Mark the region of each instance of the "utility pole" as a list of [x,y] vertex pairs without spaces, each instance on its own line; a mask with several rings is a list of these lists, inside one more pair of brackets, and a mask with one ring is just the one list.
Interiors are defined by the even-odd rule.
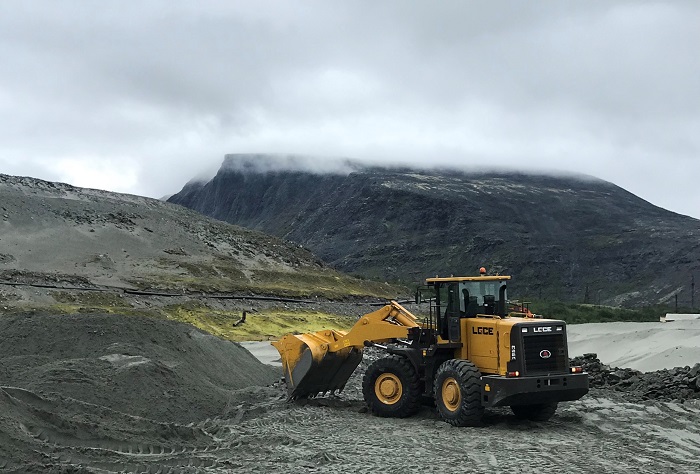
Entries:
[[678,295],[676,292],[675,297],[675,312],[677,315],[678,311]]
[[694,289],[695,287],[694,274],[691,274],[691,310],[694,310]]

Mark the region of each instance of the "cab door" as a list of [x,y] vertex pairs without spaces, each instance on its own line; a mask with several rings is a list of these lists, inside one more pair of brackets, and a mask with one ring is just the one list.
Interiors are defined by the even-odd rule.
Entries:
[[461,314],[460,309],[460,302],[457,283],[451,283],[447,285],[447,295],[446,316],[448,328],[448,334],[450,342],[462,342]]

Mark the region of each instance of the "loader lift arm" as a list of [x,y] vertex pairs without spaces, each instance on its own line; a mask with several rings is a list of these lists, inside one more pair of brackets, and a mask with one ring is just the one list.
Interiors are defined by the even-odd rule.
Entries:
[[362,351],[366,343],[381,343],[407,338],[410,329],[420,327],[416,317],[396,301],[392,301],[377,311],[362,316],[349,331],[326,330],[307,334],[285,336],[272,344],[280,353],[286,382],[290,399],[314,396],[319,393],[331,392],[342,389],[362,359]]

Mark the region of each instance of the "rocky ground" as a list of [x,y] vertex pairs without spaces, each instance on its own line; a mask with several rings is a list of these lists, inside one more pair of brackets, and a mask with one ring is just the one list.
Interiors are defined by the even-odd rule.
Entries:
[[371,416],[364,411],[362,402],[355,398],[326,401],[303,405],[274,400],[274,392],[269,392],[270,399],[256,415],[237,425],[221,422],[231,430],[220,458],[241,472],[448,472],[510,472],[514,473],[563,472],[583,473],[602,472],[695,472],[700,454],[700,407],[697,403],[683,405],[665,402],[627,402],[609,391],[595,390],[582,400],[562,405],[557,415],[546,424],[516,420],[506,409],[492,410],[482,428],[453,428],[440,420],[433,409],[425,408],[415,418],[388,420]]
[[642,372],[628,368],[611,367],[602,363],[595,354],[586,354],[572,359],[572,365],[581,365],[589,375],[589,382],[592,387],[605,388],[625,393],[629,399],[638,400],[653,400],[676,401],[683,403],[688,400],[700,399],[700,362],[691,366],[678,367],[650,372]]
[[[579,401],[562,404],[553,419],[544,423],[517,420],[508,409],[489,410],[482,428],[454,428],[440,420],[434,409],[428,405],[410,419],[382,419],[368,414],[361,396],[362,369],[379,353],[367,349],[366,358],[339,396],[288,403],[279,370],[262,364],[236,344],[216,339],[182,323],[115,315],[86,315],[60,316],[32,314],[0,317],[0,472],[112,473],[119,472],[225,473],[230,472],[438,472],[446,469],[464,472],[693,472],[700,457],[700,402],[697,391],[682,397],[681,383],[688,387],[699,366],[646,375],[605,366],[593,354],[575,359],[591,372],[592,392]],[[658,383],[671,385],[666,391],[652,389]],[[639,385],[625,383],[633,377],[640,377]]]

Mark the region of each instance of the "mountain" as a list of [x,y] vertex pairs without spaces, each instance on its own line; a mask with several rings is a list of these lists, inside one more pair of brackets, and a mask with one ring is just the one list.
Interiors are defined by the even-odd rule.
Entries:
[[335,171],[316,172],[310,167],[296,171],[289,161],[268,155],[227,155],[217,175],[209,181],[191,182],[168,200],[223,221],[258,230],[301,244],[337,269],[371,278],[415,283],[431,275],[472,274],[483,265],[492,273],[513,274],[510,296],[635,306],[672,301],[677,293],[681,302],[689,304],[691,275],[700,269],[700,221],[659,208],[609,182],[585,176],[552,176],[518,173],[412,169],[362,168],[348,163]]

